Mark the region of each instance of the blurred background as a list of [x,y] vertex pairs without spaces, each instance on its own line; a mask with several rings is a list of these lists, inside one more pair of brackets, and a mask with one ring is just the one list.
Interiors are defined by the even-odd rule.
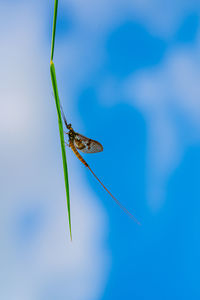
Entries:
[[119,208],[85,167],[79,162],[70,149],[66,148],[70,188],[73,243],[70,242],[60,143],[56,109],[53,96],[49,69],[51,34],[54,1],[0,1],[0,58],[1,97],[0,112],[0,185],[1,207],[0,211],[1,261],[0,300],[88,300],[133,299],[137,300],[154,299],[200,299],[200,120],[200,29],[199,24],[200,8],[199,1],[173,0],[166,1],[156,0],[98,0],[94,1],[68,0],[59,1],[54,61],[56,69],[60,98],[68,120],[77,132],[103,143],[104,149],[103,153],[83,155],[96,174],[111,191],[141,222],[143,226],[138,226]]

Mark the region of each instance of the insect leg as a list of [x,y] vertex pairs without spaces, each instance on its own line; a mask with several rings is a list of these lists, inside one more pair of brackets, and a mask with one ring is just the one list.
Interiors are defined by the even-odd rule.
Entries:
[[61,114],[63,118],[65,124],[68,129],[68,124],[66,118],[61,104],[60,103],[61,113]]

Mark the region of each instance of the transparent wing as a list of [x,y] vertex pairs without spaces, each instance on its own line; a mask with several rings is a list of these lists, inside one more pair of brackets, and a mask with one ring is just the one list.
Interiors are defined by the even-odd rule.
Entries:
[[77,133],[75,134],[74,143],[75,147],[79,150],[85,153],[95,153],[103,151],[103,146],[98,142],[94,140],[88,138],[84,136]]

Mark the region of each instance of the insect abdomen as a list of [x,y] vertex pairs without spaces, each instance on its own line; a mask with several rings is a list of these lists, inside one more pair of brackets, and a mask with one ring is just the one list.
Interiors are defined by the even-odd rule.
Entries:
[[79,153],[75,147],[73,143],[74,142],[70,140],[69,143],[69,145],[74,153],[81,162],[87,167],[88,167],[88,164],[87,163]]

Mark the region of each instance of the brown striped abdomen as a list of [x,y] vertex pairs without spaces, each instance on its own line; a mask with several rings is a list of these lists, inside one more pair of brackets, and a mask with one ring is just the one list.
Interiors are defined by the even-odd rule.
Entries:
[[79,153],[74,145],[72,140],[69,140],[69,145],[74,153],[81,162],[87,167],[88,167],[88,164],[87,163]]

